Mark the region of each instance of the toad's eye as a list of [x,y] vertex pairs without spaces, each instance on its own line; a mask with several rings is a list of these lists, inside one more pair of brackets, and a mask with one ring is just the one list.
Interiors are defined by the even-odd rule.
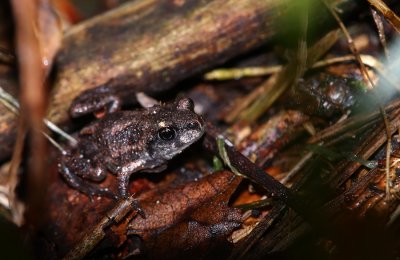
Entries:
[[187,124],[187,128],[190,129],[194,130],[200,128],[200,126],[199,122],[195,121],[193,121]]
[[176,132],[174,128],[172,127],[164,127],[158,130],[158,136],[163,140],[171,140],[175,138],[176,136]]

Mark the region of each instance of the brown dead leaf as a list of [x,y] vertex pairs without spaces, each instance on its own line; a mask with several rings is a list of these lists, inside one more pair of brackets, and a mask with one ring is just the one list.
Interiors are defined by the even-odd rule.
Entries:
[[[143,179],[139,177],[131,182],[130,190],[132,194],[136,192],[140,194],[137,198],[146,216],[146,220],[137,215],[130,223],[126,222],[133,217],[130,215],[120,222],[112,224],[105,232],[106,236],[102,242],[95,246],[91,256],[99,256],[105,252],[119,258],[134,254],[135,249],[130,246],[131,242],[140,237],[137,253],[149,253],[153,256],[160,256],[172,247],[181,252],[186,252],[183,248],[202,256],[201,251],[208,252],[215,246],[221,246],[221,242],[228,243],[226,239],[234,229],[241,224],[241,211],[237,209],[232,209],[227,206],[228,201],[241,179],[226,171],[212,174],[198,179],[190,178],[182,181],[178,173],[175,177],[174,172],[166,174],[161,180]],[[49,188],[49,208],[48,225],[42,230],[44,237],[39,249],[40,255],[52,258],[58,258],[64,256],[80,243],[83,237],[108,214],[109,210],[113,208],[116,202],[106,198],[95,197],[91,200],[86,196],[68,187],[62,180],[57,177],[56,167],[54,167],[53,176],[56,180]],[[102,184],[114,190],[117,184],[114,176],[110,175]],[[173,244],[164,244],[163,241],[173,241]]]
[[199,258],[209,255],[215,247],[227,242],[226,238],[233,230],[241,225],[241,211],[237,209],[232,209],[227,206],[229,199],[242,179],[227,171],[223,171],[209,175],[200,180],[172,189],[156,192],[149,192],[140,197],[143,210],[146,212],[147,218],[145,219],[139,217],[133,220],[130,224],[128,234],[131,235],[139,236],[142,242],[140,252],[152,258],[172,258],[188,256]]

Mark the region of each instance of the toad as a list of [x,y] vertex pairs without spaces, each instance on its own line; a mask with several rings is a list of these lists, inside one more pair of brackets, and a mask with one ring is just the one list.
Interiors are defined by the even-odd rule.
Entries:
[[[76,145],[69,146],[61,158],[59,165],[60,172],[68,184],[79,191],[90,196],[97,195],[117,198],[129,196],[128,191],[129,177],[136,172],[159,172],[165,169],[168,161],[199,139],[204,134],[204,123],[200,116],[195,113],[193,101],[188,98],[182,98],[173,103],[165,105],[155,104],[149,107],[131,111],[113,111],[102,118],[83,128],[79,133]],[[117,176],[119,196],[114,195],[108,188],[101,188],[95,183],[103,181],[109,171]]]

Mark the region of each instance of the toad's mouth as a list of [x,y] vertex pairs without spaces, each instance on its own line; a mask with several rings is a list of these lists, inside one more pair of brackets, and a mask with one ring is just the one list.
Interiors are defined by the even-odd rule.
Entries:
[[180,137],[180,148],[172,151],[170,151],[163,156],[165,160],[169,160],[179,154],[191,145],[199,140],[203,135],[206,129],[202,128],[201,131],[194,131],[191,133],[192,131],[189,131]]
[[184,147],[186,147],[186,145],[189,145],[197,141],[204,133],[204,128],[197,130],[189,130],[180,136],[179,140],[181,144],[183,144]]

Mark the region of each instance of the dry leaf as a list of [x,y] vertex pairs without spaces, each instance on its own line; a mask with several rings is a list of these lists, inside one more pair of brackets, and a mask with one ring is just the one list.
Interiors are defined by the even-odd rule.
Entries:
[[241,214],[239,209],[234,209],[227,206],[229,199],[242,179],[227,171],[215,173],[207,176],[200,180],[180,187],[151,194],[143,194],[147,197],[142,201],[143,209],[148,216],[146,219],[138,218],[134,219],[129,227],[129,234],[139,236],[142,240],[142,248],[140,251],[152,258],[174,258],[188,256],[199,258],[205,257],[211,253],[213,248],[217,247],[222,250],[221,244],[227,244],[226,238],[231,234],[233,230],[241,225]]

